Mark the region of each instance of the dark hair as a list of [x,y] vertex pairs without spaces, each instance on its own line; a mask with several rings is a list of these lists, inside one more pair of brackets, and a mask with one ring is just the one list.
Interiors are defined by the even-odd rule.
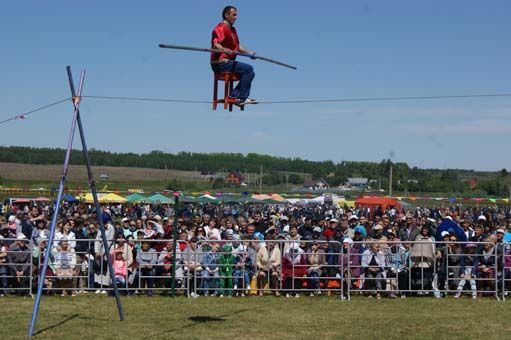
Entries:
[[224,7],[224,8],[222,12],[222,19],[224,20],[226,18],[226,14],[230,12],[231,9],[237,10],[237,8],[233,6],[228,6]]

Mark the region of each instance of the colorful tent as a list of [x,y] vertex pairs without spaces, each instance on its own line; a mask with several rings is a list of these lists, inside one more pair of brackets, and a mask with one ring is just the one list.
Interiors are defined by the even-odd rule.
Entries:
[[131,203],[135,203],[146,202],[148,201],[148,198],[144,196],[139,193],[134,193],[126,197],[126,200]]
[[365,196],[358,198],[355,202],[356,206],[360,206],[367,207],[374,209],[375,209],[379,206],[383,210],[387,209],[388,206],[393,206],[396,208],[400,208],[401,206],[399,201],[393,198],[382,197],[374,196]]
[[100,203],[123,203],[127,202],[127,199],[121,196],[114,193],[109,193],[105,195],[98,199]]
[[175,204],[175,200],[172,198],[170,198],[159,193],[158,193],[148,197],[148,200],[152,203]]

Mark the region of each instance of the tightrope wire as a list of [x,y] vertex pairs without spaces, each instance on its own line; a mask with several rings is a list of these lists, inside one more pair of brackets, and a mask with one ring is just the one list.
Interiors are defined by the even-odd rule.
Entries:
[[52,107],[69,100],[72,99],[69,97],[64,99],[48,104],[31,110],[6,119],[1,121],[0,120],[0,124],[3,124],[13,120],[21,119],[25,119],[25,117],[33,113]]

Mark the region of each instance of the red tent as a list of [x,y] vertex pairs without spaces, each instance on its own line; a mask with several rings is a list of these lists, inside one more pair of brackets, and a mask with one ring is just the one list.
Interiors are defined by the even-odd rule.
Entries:
[[358,198],[355,202],[355,206],[369,207],[374,211],[376,207],[380,206],[382,210],[386,210],[388,206],[392,206],[398,209],[402,208],[401,207],[400,202],[393,198],[382,197],[372,196],[364,196]]

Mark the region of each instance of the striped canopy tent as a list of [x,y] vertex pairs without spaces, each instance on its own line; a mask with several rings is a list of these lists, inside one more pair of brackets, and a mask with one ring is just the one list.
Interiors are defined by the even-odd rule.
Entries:
[[105,195],[98,199],[100,203],[123,203],[127,202],[127,199],[121,196],[114,193],[109,193]]
[[144,196],[139,193],[134,193],[126,197],[127,202],[134,203],[148,202],[148,198]]
[[170,198],[166,196],[159,193],[158,193],[148,197],[149,202],[154,203],[170,204],[174,204],[175,202],[174,198]]

